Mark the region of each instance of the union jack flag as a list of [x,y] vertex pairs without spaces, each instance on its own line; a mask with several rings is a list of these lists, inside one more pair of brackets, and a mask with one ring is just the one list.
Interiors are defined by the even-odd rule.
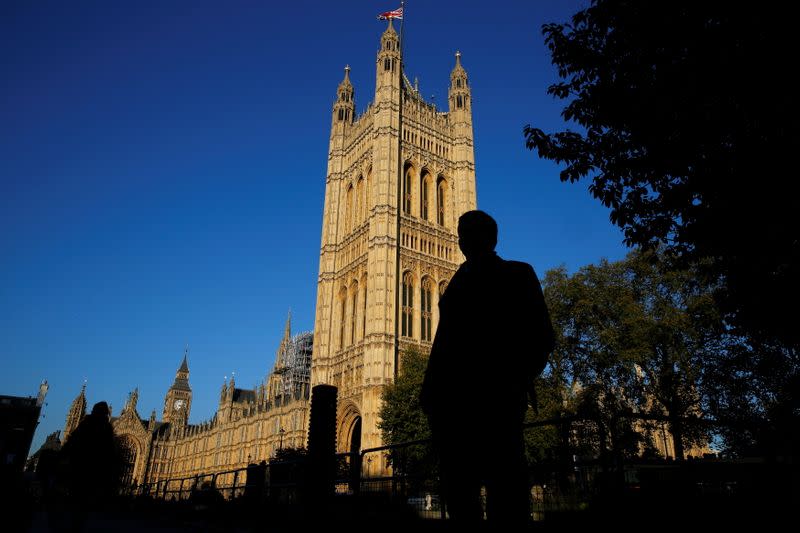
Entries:
[[401,5],[398,9],[382,13],[382,14],[378,15],[378,19],[381,20],[398,19],[403,20],[403,8]]

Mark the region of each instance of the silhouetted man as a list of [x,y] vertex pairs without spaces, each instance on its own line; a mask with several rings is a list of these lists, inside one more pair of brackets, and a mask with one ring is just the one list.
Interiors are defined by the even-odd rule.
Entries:
[[522,424],[534,378],[541,372],[553,347],[554,336],[539,281],[532,267],[525,263],[503,260],[494,251],[497,241],[497,224],[489,215],[481,211],[470,211],[460,217],[458,227],[459,245],[466,258],[439,301],[440,319],[427,367],[420,400],[427,415],[440,461],[444,496],[453,522],[467,523],[481,521],[480,487],[485,484],[487,493],[487,516],[490,522],[512,525],[527,522],[529,515],[527,473],[523,447]]
[[84,418],[68,438],[61,451],[61,484],[66,493],[67,510],[72,513],[73,530],[81,530],[89,511],[104,510],[116,495],[119,488],[119,459],[112,426],[109,419],[110,411],[106,402],[99,402],[93,406],[91,413]]

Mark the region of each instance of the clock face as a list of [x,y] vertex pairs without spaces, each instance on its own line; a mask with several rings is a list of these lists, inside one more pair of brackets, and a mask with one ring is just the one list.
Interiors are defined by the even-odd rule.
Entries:
[[185,402],[183,399],[179,399],[175,401],[173,405],[175,410],[180,410],[185,406]]

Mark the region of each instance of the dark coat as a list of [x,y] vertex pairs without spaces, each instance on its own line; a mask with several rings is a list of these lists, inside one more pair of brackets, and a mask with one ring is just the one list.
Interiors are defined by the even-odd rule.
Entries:
[[521,424],[527,405],[526,393],[531,389],[533,380],[542,372],[554,343],[554,335],[539,281],[532,267],[526,263],[505,260],[493,254],[478,261],[474,260],[464,262],[454,276],[439,302],[440,318],[421,392],[421,405],[428,416],[435,435],[444,427],[448,431],[467,425],[473,433],[477,424],[503,425],[508,423]]

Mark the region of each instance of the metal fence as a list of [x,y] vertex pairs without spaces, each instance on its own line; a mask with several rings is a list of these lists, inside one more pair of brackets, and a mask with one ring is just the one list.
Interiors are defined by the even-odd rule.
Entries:
[[[582,512],[599,498],[607,498],[614,491],[635,490],[641,488],[643,471],[652,480],[654,471],[674,470],[684,463],[662,460],[643,461],[626,456],[614,447],[611,431],[605,424],[589,418],[571,416],[535,422],[525,425],[525,431],[549,431],[556,444],[551,447],[552,455],[533,462],[529,474],[531,515],[534,520],[542,520],[554,514]],[[336,454],[336,477],[331,492],[336,498],[379,494],[394,505],[406,506],[422,518],[439,519],[447,517],[435,468],[421,468],[412,464],[412,458],[431,444],[427,441],[421,440],[361,450],[361,452]],[[297,501],[306,475],[302,461],[281,461],[189,477],[170,479],[141,485],[133,489],[133,493],[165,500],[185,500],[192,497],[199,498],[212,493],[225,500],[233,500],[249,496],[261,500],[290,504]],[[367,475],[377,470],[390,473],[382,476]],[[705,481],[695,483],[702,487]],[[637,415],[632,418],[648,419]],[[663,421],[656,416],[652,420]]]

